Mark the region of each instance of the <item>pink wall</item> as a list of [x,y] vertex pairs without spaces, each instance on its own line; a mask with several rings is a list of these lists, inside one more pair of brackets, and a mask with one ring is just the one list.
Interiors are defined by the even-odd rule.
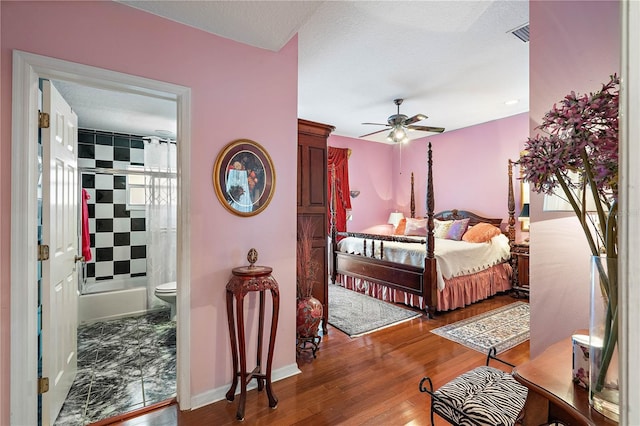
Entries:
[[[398,204],[408,212],[410,203],[410,173],[414,171],[415,181],[416,216],[426,215],[426,191],[428,142],[432,143],[435,212],[456,208],[469,210],[485,216],[508,219],[507,198],[508,194],[507,159],[517,160],[528,135],[528,114],[524,113],[509,117],[412,141],[407,145],[398,145],[394,147],[394,181]],[[520,205],[520,193],[518,183],[514,181],[516,200],[516,206]]]
[[[11,211],[11,96],[11,50],[16,49],[186,86],[192,88],[191,159],[190,179],[192,183],[190,220],[191,228],[191,380],[192,396],[227,385],[232,376],[223,289],[233,267],[246,264],[246,252],[254,246],[260,254],[259,263],[272,266],[281,288],[281,309],[274,369],[295,363],[295,252],[296,170],[289,161],[296,156],[297,136],[297,38],[276,53],[240,44],[113,2],[1,2],[1,73],[0,188],[0,253],[1,360],[0,381],[2,414],[0,424],[8,424],[9,382],[10,215]],[[253,139],[263,145],[272,157],[277,175],[277,185],[271,205],[258,216],[248,218],[236,217],[225,210],[215,196],[211,180],[213,163],[222,146],[237,138]]]
[[[413,171],[415,192],[416,216],[420,217],[426,215],[426,203],[427,147],[429,141],[433,144],[435,203],[435,211],[455,208],[467,209],[486,216],[503,218],[506,225],[508,218],[507,195],[508,188],[507,159],[517,160],[528,135],[529,124],[527,112],[510,117],[413,141],[406,145],[390,145],[333,135],[329,139],[329,145],[344,148],[352,148],[352,154],[349,161],[350,171],[350,187],[361,191],[360,197],[352,200],[353,220],[348,222],[349,231],[389,232],[392,227],[385,225],[390,211],[399,210],[409,217],[410,211],[410,178]],[[520,206],[520,183],[514,180],[516,206]],[[526,237],[518,232],[517,239]]]
[[394,207],[394,197],[392,181],[392,171],[390,165],[392,153],[392,146],[390,145],[335,135],[330,135],[328,142],[329,146],[341,148],[350,148],[352,152],[349,161],[349,181],[351,190],[361,190],[360,195],[356,198],[351,200],[352,208],[352,220],[347,222],[347,231],[358,232],[368,230],[379,225],[383,224],[381,231],[390,231],[392,226],[385,226],[389,213]]
[[[571,91],[586,93],[597,90],[608,80],[611,74],[620,72],[620,1],[577,1],[563,2],[531,1],[530,6],[531,39],[530,44],[530,124],[532,128],[539,125],[543,115],[559,100]],[[586,241],[574,215],[542,212],[542,197],[537,194],[531,194],[531,256],[530,271],[532,316],[531,321],[531,357],[536,356],[552,343],[568,336],[578,329],[588,328],[589,308],[589,252]]]

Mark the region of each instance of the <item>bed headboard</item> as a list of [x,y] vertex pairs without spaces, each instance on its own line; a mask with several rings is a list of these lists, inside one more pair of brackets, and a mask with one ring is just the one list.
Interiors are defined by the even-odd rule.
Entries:
[[489,223],[501,229],[502,219],[500,218],[487,218],[465,210],[460,210],[454,209],[440,212],[434,215],[435,218],[439,220],[456,220],[468,218],[470,219],[469,226],[472,226],[478,223],[482,222]]

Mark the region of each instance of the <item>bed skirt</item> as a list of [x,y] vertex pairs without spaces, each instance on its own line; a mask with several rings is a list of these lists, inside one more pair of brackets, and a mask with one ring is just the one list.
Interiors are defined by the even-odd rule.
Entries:
[[[494,266],[483,271],[449,279],[445,279],[445,287],[442,291],[438,291],[437,311],[446,311],[466,306],[478,301],[483,300],[499,292],[510,290],[511,286],[512,269],[509,263],[505,262]],[[424,310],[426,306],[422,296],[411,294],[362,279],[338,274],[335,283],[344,287],[388,302],[401,303]]]

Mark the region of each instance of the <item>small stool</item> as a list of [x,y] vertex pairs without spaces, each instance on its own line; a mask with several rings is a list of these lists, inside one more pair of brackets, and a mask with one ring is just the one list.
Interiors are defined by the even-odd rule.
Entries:
[[[516,381],[511,374],[489,366],[489,360],[494,359],[513,367],[513,365],[495,357],[495,348],[491,348],[487,357],[486,366],[481,366],[462,374],[435,391],[430,378],[425,376],[421,381],[419,387],[420,391],[429,393],[431,397],[431,424],[434,425],[434,412],[453,425],[471,425],[494,426],[498,425],[513,426],[520,420],[527,397],[527,388]],[[428,381],[428,388],[423,385]]]
[[[246,397],[246,386],[253,378],[257,379],[258,391],[262,391],[265,384],[270,408],[276,408],[278,401],[272,390],[271,381],[272,364],[279,310],[279,291],[277,282],[271,275],[272,267],[251,265],[232,269],[233,275],[226,287],[227,312],[232,354],[234,375],[230,390],[226,394],[227,401],[233,401],[238,382],[240,378],[240,396],[237,413],[237,420],[243,420],[244,416]],[[257,357],[257,364],[254,370],[250,372],[246,371],[246,359],[244,315],[243,311],[244,299],[247,293],[254,291],[259,291],[259,315]],[[262,349],[265,307],[265,293],[267,289],[271,291],[273,309],[266,369],[265,375],[261,371]],[[233,300],[235,296],[236,302],[236,315],[234,324],[234,308]],[[236,335],[236,322],[237,324],[237,338]]]

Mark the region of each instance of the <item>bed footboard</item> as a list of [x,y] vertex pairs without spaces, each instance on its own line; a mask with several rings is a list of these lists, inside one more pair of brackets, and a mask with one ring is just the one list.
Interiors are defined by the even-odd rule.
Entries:
[[351,277],[386,286],[386,287],[422,297],[425,304],[425,311],[428,317],[433,317],[437,307],[437,286],[435,278],[435,262],[432,262],[432,268],[427,268],[427,261],[424,268],[396,263],[380,259],[354,254],[339,252],[334,252],[335,267],[331,270],[333,283],[337,274]]
[[354,254],[344,253],[340,252],[336,254],[337,264],[336,268],[337,274],[346,275],[387,286],[414,294],[421,293],[424,286],[423,273],[423,269],[409,265],[403,265],[387,261]]

